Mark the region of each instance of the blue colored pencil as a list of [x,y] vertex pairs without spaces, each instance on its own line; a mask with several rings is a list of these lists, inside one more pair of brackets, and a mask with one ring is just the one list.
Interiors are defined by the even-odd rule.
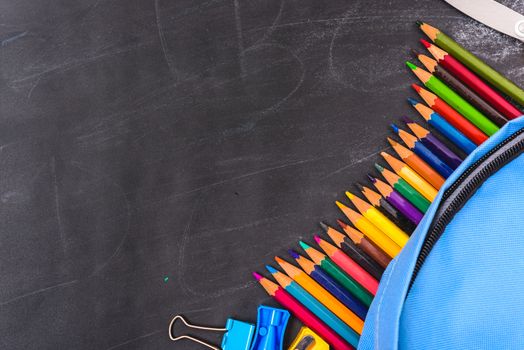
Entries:
[[410,103],[428,123],[438,131],[459,148],[467,154],[469,154],[478,147],[462,133],[449,123],[441,116],[430,108],[414,99],[408,98]]
[[332,329],[351,345],[356,348],[358,345],[359,335],[329,310],[310,294],[288,276],[270,266],[266,266],[267,269],[284,290],[290,294],[314,314],[328,326]]
[[462,163],[463,159],[450,149],[440,140],[427,129],[423,127],[409,118],[403,117],[402,119],[407,126],[424,145],[440,158],[453,169],[455,169]]
[[296,260],[303,270],[341,302],[356,314],[360,318],[364,321],[368,310],[366,306],[359,301],[356,297],[349,293],[346,289],[333,279],[317,265],[312,261],[302,256],[293,250],[289,250],[290,255]]
[[454,170],[432,152],[421,142],[414,136],[399,128],[395,124],[391,124],[394,131],[412,151],[420,157],[440,174],[445,178],[448,178]]

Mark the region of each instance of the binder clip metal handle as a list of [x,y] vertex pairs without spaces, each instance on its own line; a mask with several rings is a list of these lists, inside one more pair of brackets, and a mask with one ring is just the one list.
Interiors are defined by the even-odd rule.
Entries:
[[181,320],[182,323],[189,328],[200,330],[210,331],[223,332],[227,331],[227,328],[217,328],[194,325],[189,323],[180,315],[176,315],[170,322],[168,331],[170,339],[175,342],[183,339],[187,339],[205,346],[211,349],[216,350],[221,350],[221,348],[214,346],[203,341],[199,339],[186,334],[174,337],[173,333],[173,328],[177,320]]

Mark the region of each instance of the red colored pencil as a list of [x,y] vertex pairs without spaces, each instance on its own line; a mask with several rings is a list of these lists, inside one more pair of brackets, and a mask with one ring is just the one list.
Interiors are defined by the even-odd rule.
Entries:
[[359,265],[349,257],[341,250],[322,239],[318,236],[315,236],[314,239],[334,263],[358,282],[363,287],[373,295],[376,295],[379,284],[377,280]]
[[295,299],[278,285],[257,273],[255,271],[253,275],[266,291],[271,296],[279,303],[288,310],[304,324],[315,332],[335,349],[340,350],[353,350],[354,348],[348,344],[336,333],[309,310]]
[[421,38],[422,43],[439,63],[443,67],[469,87],[508,119],[514,119],[524,114],[516,108],[465,66],[447,52]]
[[439,114],[457,129],[463,133],[468,138],[477,145],[479,145],[488,139],[488,136],[481,131],[445,102],[434,94],[416,84],[412,84],[413,89],[415,90],[428,105],[432,109]]

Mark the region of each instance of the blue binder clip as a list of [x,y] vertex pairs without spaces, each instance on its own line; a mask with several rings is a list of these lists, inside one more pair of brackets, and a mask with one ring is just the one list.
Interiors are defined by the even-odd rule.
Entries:
[[[172,341],[178,341],[182,339],[187,339],[198,343],[214,350],[248,350],[253,338],[255,326],[252,324],[230,318],[226,322],[225,328],[214,328],[189,324],[181,315],[176,315],[171,321],[169,327],[169,336]],[[200,330],[221,332],[225,332],[222,339],[221,347],[214,346],[190,335],[182,335],[175,337],[173,334],[173,327],[177,320],[180,320],[189,328]]]
[[285,330],[290,316],[288,311],[261,305],[258,308],[256,335],[250,350],[282,350]]

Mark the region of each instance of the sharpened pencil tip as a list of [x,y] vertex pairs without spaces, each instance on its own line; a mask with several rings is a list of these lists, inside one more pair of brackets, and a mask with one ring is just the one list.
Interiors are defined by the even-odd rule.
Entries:
[[394,132],[398,134],[399,133],[399,129],[397,125],[393,123],[390,125]]
[[253,277],[258,281],[260,281],[263,277],[263,276],[256,272],[252,272]]
[[367,174],[368,179],[373,183],[376,183],[377,179],[376,181],[376,178],[369,174]]
[[384,167],[383,167],[377,163],[375,163],[375,167],[378,171],[382,173],[384,171]]
[[295,250],[292,249],[289,249],[288,252],[291,256],[293,259],[297,259],[301,257],[300,256]]
[[306,250],[312,247],[309,246],[309,245],[302,241],[299,241],[299,245],[300,245],[302,249]]
[[344,229],[347,225],[346,223],[341,220],[337,219],[337,222],[340,227]]
[[401,116],[401,120],[405,123],[407,124],[414,123],[414,121],[408,117],[407,116],[403,116],[402,118]]
[[416,23],[416,25],[420,27],[421,26],[425,23],[419,20],[418,20],[414,23]]
[[327,232],[329,228],[327,224],[323,222],[321,222],[319,223],[322,229],[326,232]]
[[429,48],[431,45],[429,42],[424,39],[420,39],[420,42],[427,48]]
[[274,258],[277,263],[281,263],[285,261],[284,260],[277,256],[274,257]]
[[415,70],[418,68],[417,66],[412,63],[408,61],[406,61],[406,64],[410,69]]
[[414,83],[410,86],[417,92],[421,92],[419,91],[423,88],[422,87]]
[[345,191],[346,196],[351,200],[352,199],[355,197],[351,192],[347,191]]
[[355,183],[355,185],[357,188],[358,189],[361,191],[362,191],[366,188],[361,184],[359,183]]
[[407,99],[409,103],[413,106],[415,106],[419,103],[418,101],[414,99],[409,97],[408,99]]
[[416,58],[418,58],[419,55],[421,55],[421,53],[414,49],[412,49],[410,50],[412,55]]
[[320,243],[321,239],[317,234],[316,236],[315,234],[314,239],[317,244]]
[[269,273],[273,274],[278,272],[278,270],[277,270],[271,266],[270,265],[266,265],[266,269],[267,269]]

